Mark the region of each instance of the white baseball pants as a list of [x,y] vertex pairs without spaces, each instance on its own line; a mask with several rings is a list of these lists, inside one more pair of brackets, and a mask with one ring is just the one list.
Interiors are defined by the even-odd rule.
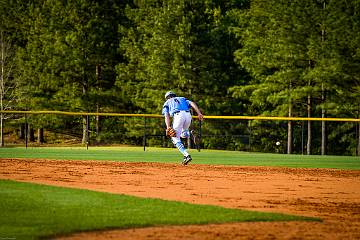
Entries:
[[192,118],[190,112],[184,111],[179,111],[179,112],[174,114],[173,119],[173,128],[176,132],[176,137],[172,137],[172,140],[174,144],[181,142],[180,136],[181,137],[186,138],[190,136],[189,128],[191,124]]

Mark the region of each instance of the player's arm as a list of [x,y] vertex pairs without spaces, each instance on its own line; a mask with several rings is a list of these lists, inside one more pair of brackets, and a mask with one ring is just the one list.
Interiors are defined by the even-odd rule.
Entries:
[[165,122],[167,127],[166,130],[166,135],[170,137],[176,137],[176,133],[177,134],[175,130],[171,127],[171,122],[170,115],[169,113],[165,113]]
[[165,122],[167,129],[171,127],[171,121],[170,114],[168,113],[166,113],[164,114],[165,118]]
[[203,115],[200,110],[196,103],[191,101],[190,104],[190,105],[197,113],[198,118],[201,122],[203,119]]
[[169,110],[169,106],[166,105],[166,102],[163,106],[162,114],[164,115],[166,127],[167,129],[171,127],[171,120]]

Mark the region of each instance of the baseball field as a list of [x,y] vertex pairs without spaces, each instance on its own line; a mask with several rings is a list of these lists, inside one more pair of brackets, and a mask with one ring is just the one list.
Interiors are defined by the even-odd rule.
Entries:
[[134,147],[92,147],[87,150],[83,148],[43,148],[0,148],[0,239],[184,239],[360,239],[360,158],[347,156],[313,156],[270,154],[203,150],[199,152],[191,150],[193,161],[187,166],[182,166],[180,154],[174,149],[144,148]]

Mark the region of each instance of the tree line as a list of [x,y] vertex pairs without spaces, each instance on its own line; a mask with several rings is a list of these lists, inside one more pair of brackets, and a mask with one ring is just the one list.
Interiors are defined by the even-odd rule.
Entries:
[[[0,90],[1,110],[48,110],[102,112],[143,113],[159,114],[164,100],[164,92],[172,90],[197,102],[206,115],[252,115],[306,117],[333,117],[360,118],[360,0],[266,0],[126,0],[122,1],[106,0],[73,0],[69,1],[49,0],[0,0],[1,86]],[[360,154],[360,126],[352,123],[330,125],[323,121],[319,124],[308,121],[306,125],[306,154]],[[294,122],[288,121],[285,133],[269,127],[269,123],[253,121],[252,125],[258,142],[257,150],[275,151],[270,134],[286,140],[286,153],[299,153],[294,136],[299,134]],[[237,134],[244,131],[244,125],[235,126],[230,129],[210,122],[208,126],[209,133]],[[46,124],[48,116],[37,116],[32,119],[33,126],[40,128],[50,128]],[[108,119],[101,121],[98,117],[95,129],[104,129],[115,123]],[[72,124],[58,118],[58,125],[52,124],[53,129]],[[87,120],[85,117],[81,122],[85,142]],[[217,142],[208,142],[208,147],[216,148]],[[4,141],[2,131],[1,146]],[[1,127],[4,118],[1,114]]]

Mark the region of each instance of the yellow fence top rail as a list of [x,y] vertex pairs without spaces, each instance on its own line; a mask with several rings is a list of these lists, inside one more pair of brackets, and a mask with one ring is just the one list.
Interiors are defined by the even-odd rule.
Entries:
[[[0,111],[0,113],[7,114],[53,114],[60,115],[83,116],[107,116],[122,117],[120,116],[129,117],[141,117],[156,118],[160,118],[164,116],[157,114],[140,114],[118,113],[112,113],[90,112],[77,112],[55,111],[13,111],[7,110],[5,111]],[[245,120],[276,120],[281,121],[279,120],[286,121],[331,121],[352,122],[360,122],[360,119],[352,118],[319,118],[297,117],[282,117],[260,116],[204,116],[205,119],[222,119]],[[194,115],[193,118],[197,118]]]
[[57,111],[10,111],[6,110],[8,111],[0,111],[0,113],[19,114],[47,114],[52,115],[50,114],[58,115],[62,115],[81,116],[117,116],[136,117],[150,117],[157,118],[162,117],[162,115],[150,114],[131,114],[125,113],[127,114],[119,113],[103,113],[97,112],[99,113],[89,112],[77,112]]

